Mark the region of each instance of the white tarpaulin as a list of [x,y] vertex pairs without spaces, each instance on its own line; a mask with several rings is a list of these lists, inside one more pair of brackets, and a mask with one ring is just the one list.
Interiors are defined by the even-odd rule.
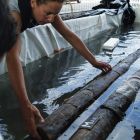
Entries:
[[[70,44],[50,25],[52,24],[48,24],[42,26],[42,25],[34,27],[35,28],[28,29],[22,33],[21,34],[22,47],[20,55],[20,58],[23,66],[40,58],[44,56],[49,56],[54,53],[55,50],[59,50],[62,48],[70,47]],[[65,22],[70,29],[74,32],[83,40],[85,40],[95,36],[95,35],[101,31],[108,30],[106,29],[117,27],[121,24],[121,14],[119,15],[114,15],[112,16],[104,13],[99,15],[94,16],[90,16],[82,18],[73,19],[65,21]],[[3,59],[0,63],[0,74],[2,74],[6,72],[7,70],[5,60],[5,58],[3,58]]]
[[138,23],[140,22],[140,16],[139,12],[140,6],[140,0],[130,0],[130,3],[134,10],[136,14],[136,17],[135,22]]

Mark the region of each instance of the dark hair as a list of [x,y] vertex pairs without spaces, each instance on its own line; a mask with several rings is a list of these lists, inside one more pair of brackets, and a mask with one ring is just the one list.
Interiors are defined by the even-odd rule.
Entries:
[[1,21],[0,26],[0,53],[1,55],[10,50],[14,44],[16,40],[16,26],[14,20],[10,14],[9,13],[9,8],[6,0],[0,0],[0,17]]
[[36,0],[37,4],[43,4],[47,2],[54,1],[62,3],[66,0]]
[[127,0],[126,5],[127,3],[127,8],[125,9],[124,10],[122,17],[122,25],[126,27],[126,26],[130,26],[133,25],[133,24],[135,20],[135,16],[136,18],[135,12],[130,4],[130,0]]

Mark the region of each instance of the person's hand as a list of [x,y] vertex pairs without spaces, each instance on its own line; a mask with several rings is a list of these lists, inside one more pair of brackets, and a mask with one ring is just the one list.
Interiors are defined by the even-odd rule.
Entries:
[[29,105],[25,105],[21,107],[23,118],[25,122],[25,125],[26,129],[31,136],[32,137],[37,140],[41,140],[41,138],[38,133],[36,128],[36,124],[39,123],[44,122],[44,120],[39,111],[34,105],[30,104]]
[[98,69],[102,70],[103,73],[107,73],[112,70],[112,67],[107,63],[99,61],[97,61],[95,65],[94,63],[94,67],[98,68]]

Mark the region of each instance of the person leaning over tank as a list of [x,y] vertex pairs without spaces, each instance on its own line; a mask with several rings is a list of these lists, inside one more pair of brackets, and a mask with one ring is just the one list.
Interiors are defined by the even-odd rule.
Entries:
[[[44,120],[40,114],[39,110],[33,105],[30,102],[26,93],[22,88],[20,92],[17,87],[18,86],[19,86],[19,90],[21,88],[20,85],[14,86],[17,83],[13,80],[20,80],[18,76],[22,74],[23,73],[19,71],[20,64],[16,63],[18,62],[18,59],[15,58],[18,54],[16,50],[18,49],[16,48],[19,41],[16,27],[16,23],[14,19],[10,14],[9,8],[8,4],[6,0],[0,0],[0,20],[1,18],[0,27],[0,62],[1,60],[5,54],[7,54],[9,66],[8,67],[9,69],[13,69],[10,71],[10,75],[12,82],[15,82],[14,84],[13,84],[16,91],[16,94],[19,100],[20,105],[24,119],[26,122],[30,122],[25,124],[30,125],[30,127],[28,126],[31,130],[31,132],[35,134],[35,137],[39,137],[36,131],[35,125],[35,121],[38,119],[40,123],[40,121],[44,121]],[[12,72],[19,72],[19,75],[13,73],[14,77],[11,76]],[[0,135],[0,139],[2,139],[1,134]],[[12,68],[10,68],[11,66],[12,65],[13,65]],[[11,57],[8,56],[11,54]],[[18,69],[17,71],[15,70]],[[12,63],[14,64],[11,64]],[[23,89],[23,86],[22,87]]]
[[[59,13],[63,5],[64,0],[9,0],[9,7],[12,15],[16,21],[17,25],[17,30],[19,34],[21,32],[36,25],[42,25],[47,23],[51,23],[54,28],[75,48],[79,53],[95,67],[101,70],[106,73],[110,71],[112,67],[108,64],[100,61],[97,61],[93,55],[75,33],[74,33],[70,30],[68,28],[64,23],[61,18],[60,19]],[[35,125],[32,123],[36,120],[33,119],[37,116],[34,114],[34,110],[31,109],[30,106],[29,100],[25,98],[23,100],[22,96],[27,96],[27,92],[26,90],[23,72],[20,60],[19,61],[19,56],[21,49],[21,45],[20,38],[18,35],[18,38],[14,46],[7,54],[7,64],[10,78],[18,96],[21,101],[21,104],[24,106],[29,104],[29,108],[27,107],[23,108],[23,112],[27,112],[24,114],[25,118],[27,129],[30,135],[31,135],[38,138],[37,132],[35,130]]]
[[9,9],[7,4],[5,0],[0,0],[0,20],[1,18],[0,27],[0,59],[2,59],[3,55],[10,50],[13,46],[16,40],[16,27],[14,22],[12,18],[9,14]]

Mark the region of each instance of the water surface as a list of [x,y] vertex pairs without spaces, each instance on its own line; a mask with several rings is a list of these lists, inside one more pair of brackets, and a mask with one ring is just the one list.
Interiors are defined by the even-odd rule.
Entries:
[[[54,55],[50,58],[45,57],[39,60],[29,64],[24,69],[26,83],[29,97],[33,104],[37,106],[45,118],[48,114],[50,114],[62,104],[64,100],[73,95],[76,91],[82,87],[90,81],[101,72],[101,71],[93,67],[82,57],[73,49],[71,48],[66,50],[59,54]],[[95,55],[97,59],[102,60],[109,63],[113,66],[128,55],[138,49],[140,41],[140,37],[139,24],[132,29],[126,30],[115,29],[102,32],[95,37],[89,39],[85,41],[85,42],[88,47]],[[11,140],[19,140],[23,139],[26,134],[23,128],[22,119],[20,115],[20,111],[17,99],[16,100],[15,94],[11,87],[7,74],[5,74],[0,76],[0,132],[4,137],[4,139]],[[113,52],[104,52],[101,48],[103,44],[106,40],[111,37],[119,37],[120,42]]]

